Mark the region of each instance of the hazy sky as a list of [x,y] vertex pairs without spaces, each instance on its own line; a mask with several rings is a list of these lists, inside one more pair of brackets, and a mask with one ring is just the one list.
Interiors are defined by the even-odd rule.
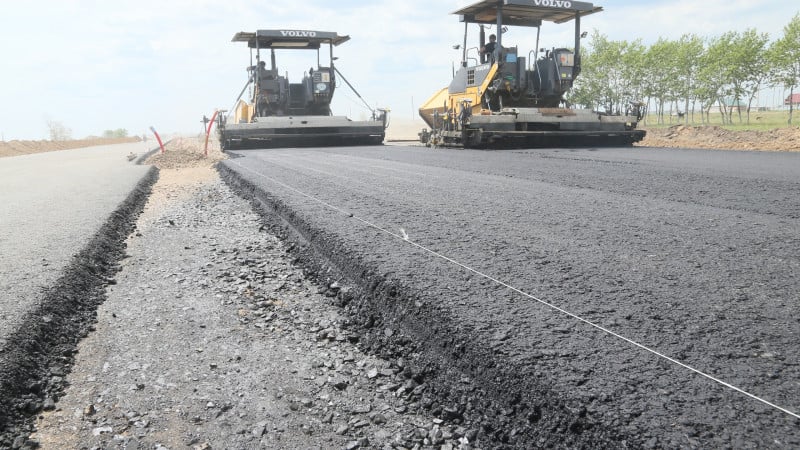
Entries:
[[[460,60],[460,52],[451,48],[462,40],[463,27],[451,13],[472,0],[327,0],[225,0],[113,1],[85,0],[4,2],[0,19],[0,53],[3,63],[0,73],[0,132],[2,139],[48,139],[47,120],[63,123],[75,138],[101,134],[105,130],[123,128],[134,134],[146,133],[151,124],[163,134],[200,132],[200,119],[218,108],[229,109],[246,81],[249,52],[245,44],[230,42],[235,32],[262,29],[313,29],[351,35],[352,40],[337,48],[337,66],[370,105],[390,107],[394,116],[411,119],[417,106],[450,81],[452,64]],[[798,2],[785,0],[668,0],[636,1],[610,0],[596,3],[606,11],[583,19],[584,30],[596,29],[613,39],[654,41],[659,37],[677,38],[686,32],[709,36],[752,27],[775,38],[800,8]],[[344,84],[337,89],[333,112],[358,119],[370,114]],[[572,23],[543,26],[542,47],[572,46]],[[316,52],[305,52],[301,61],[279,54],[278,67],[296,82],[316,59]],[[521,52],[533,49],[535,33],[514,27],[504,35],[504,45],[519,45]]]

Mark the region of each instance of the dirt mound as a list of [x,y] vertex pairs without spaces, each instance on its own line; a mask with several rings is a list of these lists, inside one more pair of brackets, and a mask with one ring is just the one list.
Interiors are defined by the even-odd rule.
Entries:
[[654,147],[681,147],[711,149],[740,150],[782,151],[791,152],[800,151],[800,128],[795,127],[776,129],[765,131],[734,131],[715,126],[706,126],[702,127],[677,125],[667,128],[653,128],[647,129],[647,135],[644,140],[636,145]]
[[17,140],[7,141],[0,141],[0,157],[16,156],[37,153],[82,148],[94,146],[127,143],[140,142],[141,138],[137,136],[136,137],[120,138],[93,138],[78,140],[56,141],[43,140],[33,141]]
[[166,144],[164,153],[156,153],[147,159],[144,164],[153,164],[160,169],[194,168],[201,167],[211,167],[219,161],[228,157],[221,151],[219,141],[213,137],[209,139],[208,146],[208,156],[205,155],[205,136],[197,136],[195,137],[179,137],[171,140]]

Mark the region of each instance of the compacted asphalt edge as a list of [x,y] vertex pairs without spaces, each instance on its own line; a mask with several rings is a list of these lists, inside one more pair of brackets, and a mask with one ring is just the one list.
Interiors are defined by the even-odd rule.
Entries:
[[114,283],[114,275],[119,269],[118,262],[125,257],[125,239],[135,229],[136,218],[142,211],[153,185],[158,180],[158,169],[152,166],[91,239],[84,249],[74,256],[55,283],[42,292],[42,298],[36,309],[25,316],[15,332],[10,335],[0,353],[0,404],[8,406],[0,410],[0,448],[8,448],[22,444],[31,431],[33,421],[40,411],[53,409],[60,394],[65,388],[64,377],[70,370],[78,342],[92,330],[97,308],[104,300],[106,285]]
[[223,180],[238,194],[250,202],[276,235],[289,242],[296,262],[305,266],[309,275],[320,283],[343,288],[347,295],[340,296],[340,304],[358,327],[364,349],[386,359],[402,358],[414,373],[415,380],[425,387],[426,400],[421,405],[434,409],[433,414],[445,418],[449,415],[461,416],[467,424],[479,430],[477,443],[495,448],[558,447],[584,448],[593,447],[646,447],[644,439],[621,430],[606,421],[600,423],[586,414],[586,410],[551,388],[548,378],[517,372],[522,368],[510,366],[498,356],[489,343],[480,342],[433,302],[427,301],[417,288],[394,278],[391,273],[384,274],[364,261],[352,249],[342,248],[336,237],[302,218],[278,198],[256,186],[230,166],[235,164],[235,155],[232,160],[224,161],[217,166]]

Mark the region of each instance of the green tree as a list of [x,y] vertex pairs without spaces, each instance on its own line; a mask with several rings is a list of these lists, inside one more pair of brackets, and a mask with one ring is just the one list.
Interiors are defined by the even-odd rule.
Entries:
[[569,101],[574,104],[582,105],[589,108],[596,109],[601,105],[605,92],[602,81],[605,77],[601,72],[602,68],[600,67],[602,56],[598,52],[598,46],[597,42],[601,39],[606,39],[596,30],[594,30],[591,38],[587,45],[583,45],[581,56],[581,74],[577,79],[573,88],[569,94]]
[[675,100],[678,89],[678,81],[679,73],[676,61],[677,49],[676,42],[661,38],[651,46],[645,52],[647,87],[646,91],[649,104],[651,99],[655,101],[657,121],[660,124],[665,123],[664,117],[666,105]]
[[125,129],[117,129],[115,130],[105,130],[103,133],[103,137],[106,138],[124,138],[128,136],[128,131]]
[[645,55],[646,53],[646,47],[642,44],[641,40],[635,40],[627,45],[623,57],[623,63],[625,66],[625,75],[628,79],[627,88],[623,94],[625,102],[641,102],[645,97],[645,93],[647,84],[645,71],[646,65]]
[[[768,49],[769,35],[765,33],[759,33],[754,29],[749,29],[738,35],[732,52],[736,55],[730,60],[732,72],[731,81],[734,88],[734,95],[737,106],[741,104],[741,99],[747,99],[747,123],[749,124],[752,103],[763,83],[769,76],[771,69],[768,56]],[[742,122],[741,107],[737,107],[740,123]]]
[[800,83],[800,12],[783,29],[784,34],[780,39],[775,42],[771,48],[771,61],[775,64],[776,74],[774,79],[778,84],[782,85],[790,90],[790,107],[788,124],[792,126],[793,110],[793,103],[791,100],[794,94],[794,90]]
[[[699,75],[705,51],[704,43],[702,38],[693,34],[684,34],[678,42],[674,62],[676,63],[678,76],[677,85],[677,93],[680,98],[684,99],[684,107],[683,111],[686,125],[689,123],[689,118],[690,102],[692,105],[691,110],[694,111],[694,106],[697,99],[697,88],[699,79]],[[692,115],[692,121],[694,121],[693,114]]]
[[[731,124],[736,111],[741,124],[746,109],[748,123],[755,98],[766,82],[771,82],[784,85],[794,93],[795,87],[800,86],[800,13],[784,29],[784,36],[772,45],[768,45],[769,36],[752,29],[731,32],[709,39],[693,34],[686,34],[676,41],[662,38],[649,47],[644,47],[640,41],[612,41],[595,30],[583,53],[583,72],[569,96],[570,102],[613,113],[622,112],[629,100],[645,100],[649,110],[653,104],[658,123],[666,123],[667,113],[671,124],[674,111],[684,115],[683,123],[694,122],[694,112],[699,105],[702,124],[711,123],[710,112],[716,104],[719,108],[723,124]],[[790,107],[790,125],[794,107]]]
[[701,105],[701,112],[705,118],[702,123],[710,124],[710,110],[715,104],[719,104],[724,124],[727,117],[724,100],[728,93],[727,86],[727,77],[724,69],[725,65],[725,55],[730,44],[730,34],[711,39],[708,43],[705,53],[701,58],[698,73],[698,84],[694,92]]
[[719,100],[723,112],[727,117],[727,123],[732,123],[734,110],[738,112],[739,122],[742,122],[742,100],[754,97],[766,77],[765,73],[768,69],[766,62],[766,46],[769,36],[765,33],[759,33],[753,29],[749,29],[743,32],[729,32],[720,37],[715,43],[714,57],[718,59],[718,63],[715,67],[723,84],[722,96]]
[[632,43],[625,41],[612,41],[595,30],[588,45],[582,50],[582,72],[569,96],[570,102],[605,111],[610,113],[624,111],[629,100],[641,95],[644,84],[640,73],[642,64],[641,56],[643,49],[641,42],[637,40]]

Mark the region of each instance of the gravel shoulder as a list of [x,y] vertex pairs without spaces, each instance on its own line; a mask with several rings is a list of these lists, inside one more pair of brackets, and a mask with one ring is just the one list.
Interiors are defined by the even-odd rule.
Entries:
[[[81,342],[65,390],[52,410],[41,414],[31,439],[45,448],[321,448],[405,448],[435,444],[444,448],[470,448],[476,432],[462,426],[458,411],[451,411],[446,420],[417,412],[424,387],[402,359],[385,360],[359,351],[359,338],[338,306],[349,294],[346,285],[317,285],[297,266],[285,244],[270,233],[249,204],[230,191],[208,164],[188,163],[194,168],[164,169],[127,245],[127,255],[113,285],[109,286],[92,332]],[[184,163],[194,159],[187,151]]]

